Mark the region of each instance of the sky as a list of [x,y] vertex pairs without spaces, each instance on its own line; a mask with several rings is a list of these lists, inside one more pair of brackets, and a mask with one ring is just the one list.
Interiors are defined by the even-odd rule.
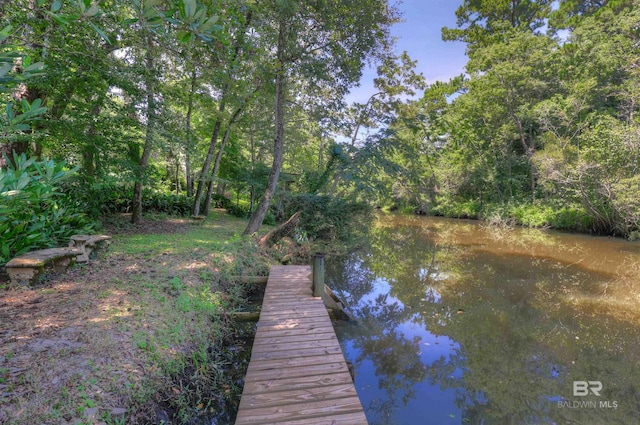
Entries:
[[[424,75],[428,83],[432,83],[436,81],[447,81],[451,78],[462,73],[467,60],[465,53],[465,44],[460,42],[442,41],[441,36],[441,28],[445,26],[455,27],[456,23],[455,10],[462,4],[462,0],[404,0],[397,5],[402,14],[403,22],[394,25],[391,30],[393,36],[398,38],[396,49],[398,54],[406,50],[412,59],[418,61],[417,70]],[[376,76],[375,69],[366,69],[363,75],[360,86],[353,89],[347,99],[349,103],[354,102],[366,102],[371,95],[375,93],[373,86],[373,80]]]

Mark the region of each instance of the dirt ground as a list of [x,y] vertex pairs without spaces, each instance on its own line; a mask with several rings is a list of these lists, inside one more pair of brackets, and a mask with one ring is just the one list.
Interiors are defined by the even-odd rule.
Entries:
[[[142,277],[152,281],[156,274],[160,277],[167,262],[171,263],[173,253],[153,257],[110,252],[106,257],[75,267],[63,275],[51,276],[41,285],[34,289],[9,289],[0,287],[0,425],[33,423],[60,424],[123,424],[127,408],[126,394],[144,378],[155,374],[142,356],[143,344],[138,339],[146,326],[153,333],[154,309],[143,308],[133,300],[126,285],[116,283]],[[119,238],[139,234],[163,234],[169,237],[187,231],[192,224],[189,220],[172,218],[159,221],[145,221],[140,227],[126,225],[126,216],[106,224],[103,232]]]

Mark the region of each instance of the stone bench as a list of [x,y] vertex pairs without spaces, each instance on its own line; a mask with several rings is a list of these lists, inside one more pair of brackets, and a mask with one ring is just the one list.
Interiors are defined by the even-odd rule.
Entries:
[[83,254],[82,250],[75,248],[51,248],[40,250],[32,251],[14,258],[5,265],[6,271],[10,278],[12,284],[29,286],[37,283],[40,276],[44,274],[45,270],[51,268],[57,273],[65,273],[69,266],[75,263],[77,257]]
[[111,241],[111,237],[106,235],[72,235],[68,246],[76,248],[82,251],[82,255],[76,258],[78,262],[87,262],[91,258],[96,258],[101,256],[107,249]]

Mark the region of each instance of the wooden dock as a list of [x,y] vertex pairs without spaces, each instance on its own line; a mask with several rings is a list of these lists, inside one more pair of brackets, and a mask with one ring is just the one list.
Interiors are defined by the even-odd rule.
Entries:
[[236,421],[236,425],[256,424],[305,425],[366,425],[367,421],[327,311],[321,298],[312,297],[311,266],[273,266],[266,287],[264,300]]

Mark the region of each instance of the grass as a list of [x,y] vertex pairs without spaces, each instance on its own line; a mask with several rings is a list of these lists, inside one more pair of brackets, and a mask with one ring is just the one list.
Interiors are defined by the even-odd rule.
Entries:
[[229,283],[230,275],[265,275],[271,259],[256,247],[253,240],[239,236],[247,222],[216,210],[201,226],[170,217],[148,219],[140,229],[115,220],[108,228],[115,237],[107,257],[50,280],[35,290],[1,290],[0,299],[0,391],[10,395],[0,399],[0,424],[65,423],[157,423],[166,415],[175,423],[186,423],[198,417],[208,417],[237,400],[238,385],[233,373],[234,336],[242,332],[228,318],[228,313],[244,306],[246,299],[243,287]]

